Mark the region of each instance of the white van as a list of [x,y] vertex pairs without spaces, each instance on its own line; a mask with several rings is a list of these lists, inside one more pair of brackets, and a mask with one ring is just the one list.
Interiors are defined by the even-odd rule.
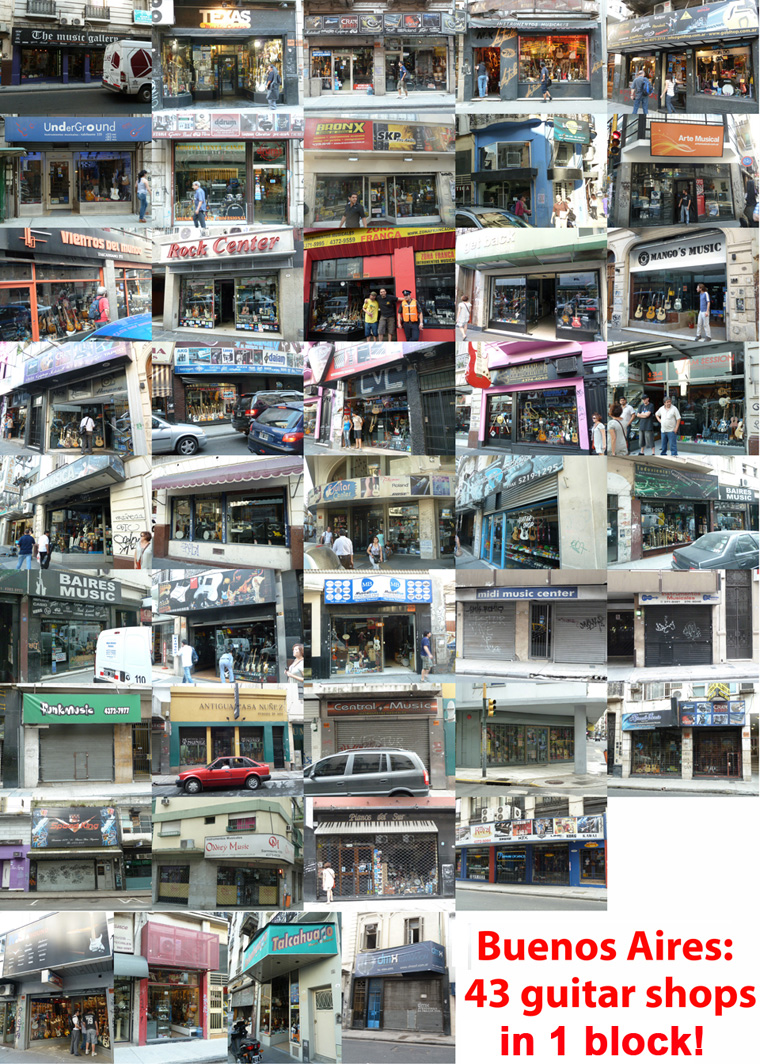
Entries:
[[151,636],[152,628],[144,626],[102,631],[99,635],[97,642],[94,678],[95,683],[122,683],[130,685],[146,685],[152,683]]
[[147,103],[152,100],[152,46],[150,41],[130,40],[121,40],[109,44],[105,50],[103,64],[102,86],[125,95],[137,95],[140,102]]

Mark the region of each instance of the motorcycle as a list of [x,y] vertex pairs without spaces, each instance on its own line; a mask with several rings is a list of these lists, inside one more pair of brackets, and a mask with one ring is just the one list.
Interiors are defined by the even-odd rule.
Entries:
[[236,1053],[236,1060],[237,1064],[259,1064],[263,1059],[260,1042],[254,1039],[249,1038],[245,1038],[238,1047]]

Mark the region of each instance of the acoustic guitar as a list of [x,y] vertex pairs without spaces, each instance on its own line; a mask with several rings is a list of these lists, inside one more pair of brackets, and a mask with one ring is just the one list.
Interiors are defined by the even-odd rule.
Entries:
[[738,440],[742,440],[744,433],[744,422],[742,418],[738,423],[734,431],[734,437]]
[[656,298],[653,294],[652,298],[653,300],[646,312],[646,319],[651,321],[655,318],[656,312]]
[[640,300],[635,312],[633,316],[637,319],[643,318],[643,306],[641,300]]
[[667,316],[666,312],[664,308],[664,297],[660,297],[661,301],[656,313],[657,321],[662,322],[666,320]]

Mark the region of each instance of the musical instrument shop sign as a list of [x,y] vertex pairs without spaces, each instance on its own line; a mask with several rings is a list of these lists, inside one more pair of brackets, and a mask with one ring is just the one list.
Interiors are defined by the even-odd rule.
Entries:
[[7,978],[77,964],[90,964],[95,960],[109,958],[111,953],[106,914],[102,911],[60,911],[8,933],[5,948],[3,978]]
[[629,266],[630,272],[641,272],[670,271],[682,269],[695,270],[699,273],[705,267],[719,265],[726,266],[726,240],[724,234],[712,232],[707,236],[696,234],[644,246],[634,247],[631,252]]
[[276,601],[276,587],[274,570],[258,568],[213,572],[163,583],[159,586],[159,613],[182,612],[201,609],[220,608],[267,603]]

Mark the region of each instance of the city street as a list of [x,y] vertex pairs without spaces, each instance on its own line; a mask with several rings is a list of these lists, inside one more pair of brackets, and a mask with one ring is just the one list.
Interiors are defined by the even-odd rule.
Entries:
[[581,898],[552,897],[540,895],[526,895],[500,894],[493,891],[483,892],[476,888],[472,889],[457,884],[457,911],[577,911],[593,913],[605,911],[607,907],[606,899],[597,899],[592,896]]
[[3,115],[42,116],[46,115],[67,116],[78,116],[85,115],[89,117],[112,116],[128,117],[134,115],[151,113],[151,102],[141,103],[133,96],[127,96],[105,89],[99,84],[85,86],[66,85],[18,89],[11,87],[2,89]]
[[422,1064],[426,1062],[433,1064],[456,1061],[455,1046],[416,1044],[410,1041],[391,1042],[377,1039],[369,1040],[348,1038],[344,1032],[342,1060],[344,1064],[396,1064]]
[[[113,892],[98,890],[96,891],[69,891],[63,892],[47,891],[40,893],[27,893],[24,897],[24,908],[33,914],[35,910],[46,911],[52,908],[59,910],[106,909],[144,910],[151,907],[151,892]],[[19,898],[13,895],[0,896],[0,910],[19,910]],[[153,907],[160,907],[163,903]]]

